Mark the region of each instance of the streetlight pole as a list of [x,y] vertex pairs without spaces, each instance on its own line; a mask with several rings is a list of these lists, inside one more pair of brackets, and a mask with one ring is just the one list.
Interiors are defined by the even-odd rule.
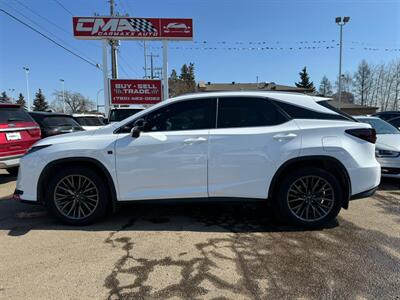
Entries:
[[98,101],[99,93],[102,91],[104,91],[104,89],[99,89],[97,92],[96,100],[96,104],[97,112],[99,112],[99,105]]
[[62,87],[62,91],[63,107],[63,111],[64,115],[66,113],[66,109],[65,94],[65,81],[64,79],[60,79],[60,80]]
[[30,110],[30,101],[29,84],[29,73],[30,69],[27,67],[23,67],[23,70],[25,70],[26,83],[27,97],[27,108],[29,112]]
[[341,104],[342,86],[342,58],[343,32],[343,27],[350,19],[350,17],[341,17],[337,17],[336,16],[335,21],[340,27],[340,40],[339,49],[340,47],[339,54],[339,68],[338,89],[339,87],[338,96],[338,107],[339,111],[341,108]]

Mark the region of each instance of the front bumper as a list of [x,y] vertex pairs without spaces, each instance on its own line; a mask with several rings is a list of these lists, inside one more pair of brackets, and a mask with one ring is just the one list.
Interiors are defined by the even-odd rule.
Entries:
[[381,171],[382,177],[400,178],[400,157],[379,157],[377,159],[381,166]]
[[6,169],[19,166],[20,160],[20,158],[24,155],[13,155],[15,156],[0,157],[0,169]]

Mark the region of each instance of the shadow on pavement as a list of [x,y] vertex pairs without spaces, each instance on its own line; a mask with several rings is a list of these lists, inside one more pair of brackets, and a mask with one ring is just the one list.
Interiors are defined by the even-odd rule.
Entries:
[[[106,218],[92,225],[86,226],[68,226],[62,224],[48,213],[44,207],[33,205],[24,204],[11,200],[0,200],[0,230],[9,230],[8,235],[13,236],[23,235],[31,230],[63,230],[86,231],[115,231],[124,230],[145,231],[188,231],[211,232],[271,232],[294,231],[303,231],[307,229],[279,224],[273,219],[270,208],[263,203],[256,202],[246,203],[224,201],[218,202],[207,201],[203,203],[198,201],[193,202],[185,200],[180,200],[125,204],[114,214],[110,213]],[[325,227],[330,228],[337,226],[336,219]],[[120,224],[129,224],[124,226]]]

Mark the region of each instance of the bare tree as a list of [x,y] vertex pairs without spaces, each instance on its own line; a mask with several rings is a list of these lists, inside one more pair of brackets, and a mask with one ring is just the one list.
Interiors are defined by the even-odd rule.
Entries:
[[371,69],[366,60],[362,60],[358,67],[358,70],[355,72],[354,77],[353,83],[354,93],[356,101],[362,105],[364,105],[366,101],[368,93],[368,91],[371,87],[371,79],[372,81],[371,74]]
[[51,104],[52,109],[58,112],[63,112],[64,108],[64,98],[65,100],[65,105],[66,113],[75,113],[92,111],[95,107],[94,102],[88,98],[84,97],[82,94],[75,92],[68,91],[64,91],[64,96],[62,91],[57,90],[54,92],[55,100]]
[[323,77],[320,84],[319,89],[318,91],[320,95],[327,96],[331,96],[333,92],[332,91],[332,85],[328,78],[325,76],[323,76]]

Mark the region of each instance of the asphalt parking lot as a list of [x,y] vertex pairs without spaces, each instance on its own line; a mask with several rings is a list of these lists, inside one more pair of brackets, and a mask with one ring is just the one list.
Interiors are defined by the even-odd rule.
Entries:
[[116,214],[97,224],[86,227],[69,227],[61,225],[42,208],[19,203],[9,199],[15,187],[15,179],[0,171],[0,298],[9,299],[261,299],[289,298],[294,299],[400,299],[400,181],[384,180],[379,190],[373,197],[352,202],[348,211],[342,210],[337,220],[322,230],[310,231],[280,225],[272,221],[264,205],[236,203],[203,203],[135,204],[124,207]]

